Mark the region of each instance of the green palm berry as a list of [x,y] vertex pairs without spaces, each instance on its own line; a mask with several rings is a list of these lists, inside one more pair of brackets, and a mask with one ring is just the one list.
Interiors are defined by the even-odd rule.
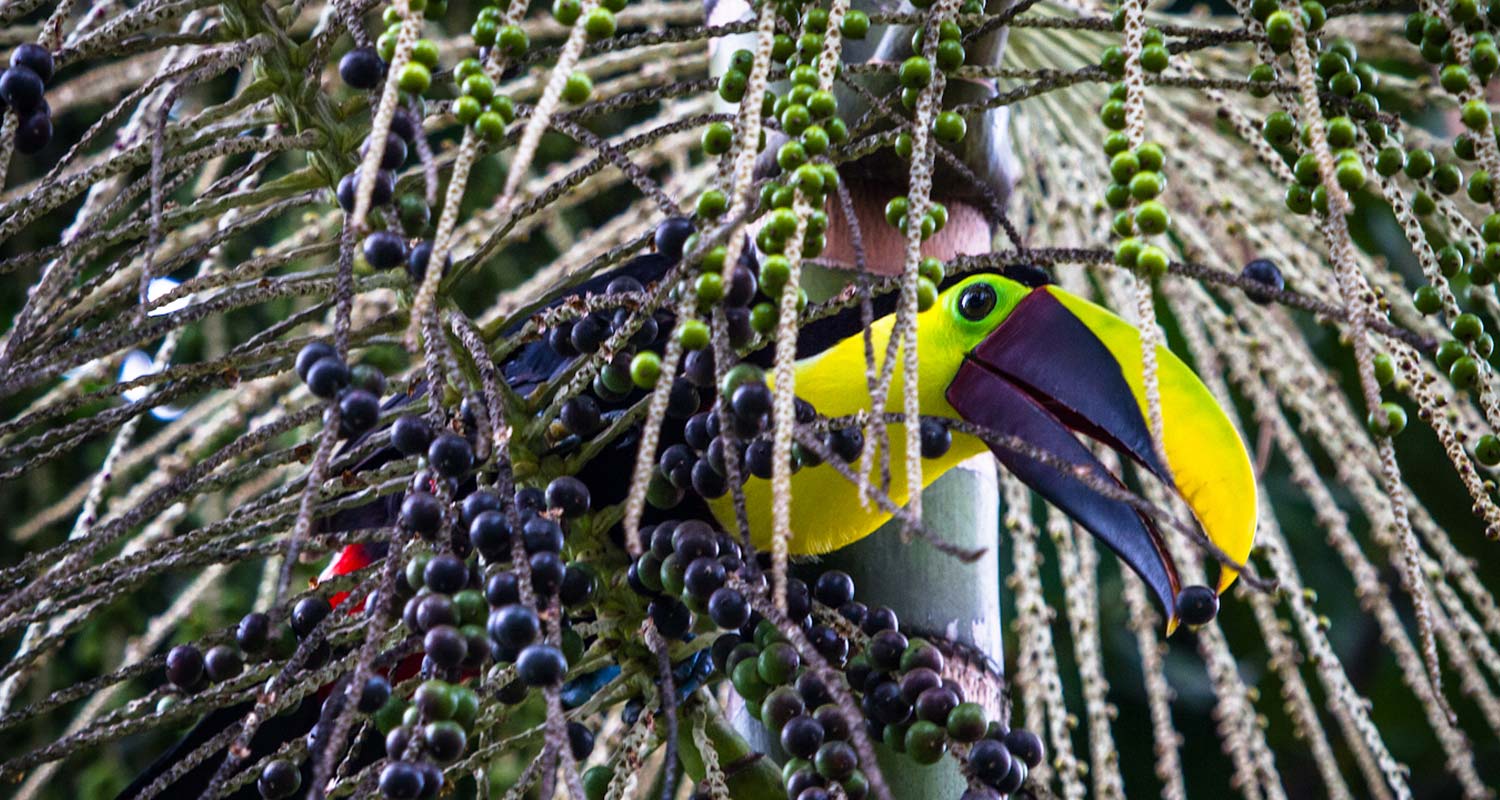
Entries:
[[1347,191],[1356,191],[1364,186],[1367,177],[1363,167],[1357,160],[1348,160],[1339,164],[1336,169],[1336,178],[1340,186]]
[[817,90],[812,93],[807,102],[807,107],[815,119],[823,120],[833,116],[837,111],[837,101],[835,96],[832,92],[825,90]]
[[1123,237],[1133,236],[1135,232],[1134,214],[1128,209],[1116,213],[1112,221],[1111,229],[1116,236]]
[[1268,42],[1275,52],[1285,52],[1289,49],[1296,30],[1296,24],[1291,15],[1282,9],[1270,14],[1265,21],[1266,34]]
[[1247,76],[1247,90],[1253,97],[1262,98],[1268,96],[1272,90],[1272,85],[1276,79],[1276,72],[1273,64],[1261,63],[1254,67]]
[[962,66],[966,60],[966,50],[960,41],[944,40],[939,43],[935,55],[938,68],[945,72],[950,72]]
[[1374,359],[1374,372],[1378,383],[1383,386],[1389,385],[1394,381],[1396,373],[1394,361],[1388,353],[1377,353]]
[[1404,35],[1408,42],[1414,45],[1420,44],[1423,39],[1423,32],[1426,21],[1426,16],[1420,12],[1416,12],[1409,15],[1406,19],[1403,31]]
[[804,59],[811,60],[822,52],[825,39],[823,35],[816,33],[806,33],[798,38],[797,42],[798,54]]
[[919,56],[912,56],[903,62],[898,71],[898,78],[901,85],[908,89],[923,89],[931,83],[932,75],[932,65],[926,58]]
[[705,271],[722,273],[727,256],[727,247],[723,245],[719,245],[710,249],[704,256],[701,262],[701,270]]
[[1486,81],[1500,69],[1500,50],[1493,41],[1484,43],[1476,43],[1471,52],[1471,65],[1474,71],[1481,81]]
[[1470,77],[1468,69],[1461,65],[1451,64],[1443,67],[1439,74],[1439,82],[1443,89],[1451,94],[1460,94],[1468,89]]
[[1145,142],[1135,149],[1135,153],[1139,161],[1141,170],[1152,171],[1160,171],[1164,164],[1164,150],[1160,144],[1153,142]]
[[1165,180],[1160,172],[1143,172],[1138,173],[1130,179],[1128,186],[1130,196],[1139,201],[1144,201],[1153,199],[1161,194],[1165,187]]
[[469,76],[483,73],[483,68],[480,62],[474,58],[466,58],[459,62],[455,67],[453,71],[454,80],[461,85]]
[[1450,367],[1448,373],[1450,380],[1458,390],[1470,390],[1477,382],[1480,370],[1480,364],[1478,360],[1468,355],[1458,358]]
[[707,219],[715,219],[722,215],[727,209],[727,198],[721,190],[711,189],[701,194],[696,205],[697,214],[701,217]]
[[1339,97],[1352,98],[1361,92],[1363,88],[1362,80],[1355,74],[1351,72],[1344,72],[1334,76],[1328,83],[1329,90]]
[[494,93],[494,85],[492,81],[487,75],[482,73],[469,76],[462,81],[462,92],[464,96],[473,98],[486,105],[492,100]]
[[1458,340],[1465,342],[1472,342],[1484,333],[1483,321],[1475,314],[1467,312],[1459,315],[1453,322],[1451,326],[1451,331]]
[[1122,130],[1125,126],[1126,116],[1124,103],[1118,100],[1110,100],[1103,105],[1100,112],[1100,117],[1106,127],[1112,130]]
[[1480,436],[1474,448],[1474,457],[1482,466],[1493,467],[1500,464],[1500,437],[1487,433]]
[[525,30],[517,25],[509,24],[500,28],[497,40],[502,53],[513,58],[523,56],[528,52],[530,44],[529,37]]
[[926,215],[933,221],[935,232],[940,231],[945,228],[948,220],[948,213],[945,205],[934,201],[930,203]]
[[1166,69],[1170,61],[1170,54],[1167,48],[1161,44],[1149,44],[1142,48],[1140,62],[1143,69],[1151,73],[1159,73]]
[[772,60],[778,62],[784,62],[793,55],[796,49],[795,41],[789,36],[785,34],[776,34],[773,40],[771,56]]
[[824,126],[828,133],[830,142],[835,145],[840,145],[844,143],[848,140],[848,134],[847,125],[840,117],[832,117],[825,122]]
[[1109,92],[1108,99],[1115,100],[1123,102],[1127,99],[1129,91],[1128,86],[1122,81],[1112,84]]
[[1463,175],[1460,169],[1454,164],[1442,164],[1436,168],[1432,175],[1433,186],[1444,195],[1454,194],[1463,184]]
[[439,53],[437,45],[430,39],[423,38],[417,40],[414,44],[411,55],[412,59],[431,70],[436,68],[439,63]]
[[906,751],[916,763],[927,765],[935,764],[946,754],[947,744],[945,731],[936,724],[926,720],[917,720],[907,729],[904,742]]
[[1268,115],[1263,123],[1262,134],[1264,139],[1269,143],[1275,145],[1283,145],[1292,141],[1297,132],[1297,124],[1291,115],[1283,111],[1277,111]]
[[945,270],[943,264],[939,259],[930,256],[920,259],[918,272],[920,276],[925,278],[932,282],[934,285],[941,284],[945,275]]
[[483,111],[483,107],[477,99],[471,96],[461,96],[454,101],[453,109],[455,116],[462,125],[472,125]]
[[1141,204],[1137,210],[1135,221],[1141,232],[1148,235],[1162,233],[1166,231],[1170,223],[1170,215],[1164,206],[1156,201],[1148,201]]
[[729,103],[738,103],[743,99],[748,83],[748,78],[745,73],[735,70],[728,70],[720,78],[718,86],[719,97]]
[[1306,0],[1302,4],[1305,25],[1309,32],[1314,32],[1322,28],[1326,21],[1326,10],[1323,5],[1315,0]]
[[1403,431],[1407,423],[1407,416],[1405,410],[1399,405],[1393,402],[1384,402],[1371,413],[1368,422],[1371,433],[1377,436],[1396,436]]
[[822,33],[827,30],[828,22],[828,9],[815,6],[806,10],[803,20],[806,29]]
[[714,122],[706,127],[701,137],[701,143],[706,155],[721,155],[727,153],[731,149],[733,141],[733,129],[725,122]]
[[581,72],[574,72],[568,76],[561,95],[564,102],[575,105],[581,104],[587,101],[593,93],[593,83],[589,76]]
[[777,164],[785,171],[790,172],[808,161],[805,148],[797,141],[789,141],[782,144],[777,153]]
[[935,116],[933,127],[933,134],[939,141],[950,144],[959,143],[967,133],[967,123],[961,115],[952,111],[944,111]]
[[920,98],[920,89],[905,88],[901,90],[900,101],[904,109],[911,111],[915,109]]
[[582,4],[580,0],[554,0],[551,12],[556,21],[565,26],[570,27],[582,16]]
[[910,160],[914,145],[913,137],[908,133],[901,133],[897,135],[893,144],[893,148],[897,156],[904,160]]
[[1467,353],[1467,348],[1463,343],[1455,340],[1448,340],[1439,345],[1434,359],[1439,368],[1446,372],[1451,366],[1453,362]]
[[1139,239],[1133,237],[1124,239],[1115,245],[1114,261],[1117,265],[1126,268],[1134,268],[1142,251],[1143,244]]
[[410,62],[403,67],[398,80],[398,85],[401,91],[416,95],[422,95],[431,85],[431,73],[427,67],[419,63]]
[[1486,171],[1481,170],[1473,173],[1469,178],[1467,185],[1467,194],[1472,201],[1482,205],[1489,204],[1493,198],[1493,189],[1490,177]]
[[888,201],[884,210],[885,220],[893,227],[900,226],[908,216],[909,206],[907,198],[903,196],[897,196]]
[[759,270],[759,286],[770,296],[776,296],[790,279],[791,263],[785,256],[773,255],[765,259]]
[[1418,149],[1409,152],[1406,162],[1405,171],[1407,176],[1414,179],[1419,179],[1428,175],[1435,167],[1435,158],[1430,151],[1423,149]]
[[790,186],[801,190],[804,196],[811,198],[819,196],[825,190],[823,174],[816,164],[804,164],[795,170],[789,182]]
[[1476,157],[1476,147],[1474,138],[1467,133],[1462,133],[1455,137],[1453,143],[1453,149],[1455,156],[1462,160],[1473,161]]
[[780,119],[783,130],[791,136],[798,136],[812,123],[812,114],[805,105],[793,104],[787,107],[781,115]]
[[870,23],[868,15],[862,11],[852,9],[846,12],[840,24],[840,31],[845,38],[852,40],[863,40],[869,32]]
[[1112,46],[1105,49],[1101,55],[1099,66],[1109,75],[1116,78],[1123,77],[1125,70],[1125,57],[1123,51],[1117,46]]
[[1491,113],[1484,100],[1476,99],[1465,102],[1461,108],[1460,116],[1461,120],[1466,127],[1475,131],[1485,131],[1491,127]]
[[489,47],[495,44],[499,28],[499,24],[493,19],[479,18],[471,27],[471,35],[477,47]]
[[1315,68],[1318,76],[1325,81],[1350,70],[1350,64],[1343,54],[1333,50],[1322,52],[1318,57]]
[[1327,124],[1327,138],[1330,147],[1337,149],[1353,147],[1356,143],[1358,128],[1349,118],[1340,116],[1329,120]]
[[918,277],[917,282],[917,303],[919,311],[925,311],[932,307],[936,302],[938,294],[937,286],[931,281],[924,277]]
[[1111,176],[1117,183],[1127,183],[1141,168],[1139,158],[1132,152],[1127,151],[1119,153],[1112,157],[1109,166]]
[[1449,0],[1448,9],[1450,17],[1455,23],[1463,24],[1479,19],[1479,10],[1476,0]]
[[825,191],[830,192],[836,190],[840,182],[840,176],[837,167],[833,164],[828,162],[824,162],[816,165],[822,175]]
[[710,332],[708,326],[703,321],[695,319],[687,319],[680,322],[675,333],[678,342],[685,350],[701,350],[708,346],[710,339]]
[[1131,192],[1128,185],[1116,183],[1111,183],[1106,187],[1105,194],[1105,200],[1109,207],[1116,209],[1124,208],[1130,204],[1131,196]]
[[1430,315],[1440,311],[1442,306],[1440,295],[1436,288],[1430,285],[1423,285],[1413,292],[1413,305],[1421,314]]
[[698,275],[694,283],[700,308],[710,308],[724,298],[724,287],[721,273],[709,271]]
[[1117,154],[1128,150],[1130,146],[1128,136],[1121,132],[1111,132],[1105,136],[1102,148],[1106,156],[1111,158]]
[[802,133],[800,141],[810,156],[820,156],[827,152],[830,144],[828,135],[825,129],[819,125],[811,125]]
[[515,120],[515,109],[513,100],[508,95],[496,95],[491,102],[490,109],[494,112],[499,115],[503,122],[508,125]]
[[506,123],[497,112],[487,111],[480,114],[474,123],[475,132],[488,143],[495,144],[501,141],[504,137]]
[[799,86],[816,87],[819,80],[817,70],[809,64],[801,64],[791,70],[790,76],[794,86]]
[[1138,271],[1152,277],[1159,277],[1166,274],[1169,266],[1170,260],[1166,252],[1162,248],[1152,245],[1148,245],[1141,248],[1137,258],[1135,266]]
[[1376,172],[1383,177],[1390,177],[1404,169],[1406,160],[1404,151],[1398,147],[1384,147],[1378,154],[1375,163]]
[[653,351],[643,351],[636,354],[633,358],[630,365],[630,374],[632,382],[637,388],[648,390],[655,387],[661,375],[661,357]]
[[1306,215],[1312,211],[1312,198],[1311,191],[1306,187],[1294,184],[1287,188],[1284,197],[1284,203],[1289,210],[1298,215]]
[[600,41],[611,37],[615,34],[617,26],[614,14],[605,8],[595,7],[584,19],[584,31],[590,41]]

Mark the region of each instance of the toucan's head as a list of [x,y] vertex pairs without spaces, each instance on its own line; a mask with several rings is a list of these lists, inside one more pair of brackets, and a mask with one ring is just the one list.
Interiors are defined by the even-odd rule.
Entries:
[[[974,275],[946,290],[920,323],[922,372],[927,373],[929,357],[936,373],[952,375],[942,394],[953,416],[1016,438],[1104,479],[1118,483],[1083,442],[1098,442],[1129,458],[1182,494],[1210,540],[1240,564],[1249,554],[1256,523],[1256,487],[1247,453],[1232,424],[1199,379],[1166,348],[1158,348],[1158,376],[1164,422],[1162,455],[1152,446],[1142,379],[1140,331],[1104,309],[1049,285],[1034,289],[997,275]],[[1074,477],[1008,448],[991,448],[1007,469],[1111,548],[1153,589],[1175,626],[1179,573],[1153,522],[1122,501],[1107,498]],[[1220,592],[1233,581],[1237,573],[1224,569],[1219,582]]]

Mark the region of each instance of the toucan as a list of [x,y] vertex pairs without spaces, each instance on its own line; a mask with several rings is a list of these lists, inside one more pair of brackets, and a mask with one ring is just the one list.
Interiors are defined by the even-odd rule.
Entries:
[[[1233,425],[1189,367],[1163,346],[1156,353],[1164,426],[1161,447],[1155,447],[1146,419],[1140,332],[1117,315],[1052,285],[1040,269],[1026,267],[948,277],[933,304],[917,316],[921,412],[1022,440],[1039,451],[1124,487],[1097,459],[1089,443],[1109,447],[1182,495],[1208,538],[1232,562],[1242,564],[1249,553],[1256,527],[1256,485],[1247,451]],[[1100,494],[1075,473],[957,431],[947,452],[924,463],[923,482],[930,483],[965,460],[990,448],[1005,468],[1113,550],[1151,588],[1175,628],[1181,579],[1156,523],[1132,504]],[[840,417],[870,410],[861,309],[855,306],[808,323],[799,329],[794,393],[824,417]],[[872,533],[892,516],[877,505],[862,503],[855,485],[833,469],[809,467],[793,473],[790,551],[801,556],[834,551]],[[585,465],[578,476],[594,490],[595,507],[623,500],[640,441],[638,429],[619,437]],[[527,398],[576,357],[544,339],[520,346],[498,366],[517,397]],[[667,276],[678,254],[644,254],[553,297],[551,308],[606,290],[624,277],[647,289]],[[216,711],[136,781],[121,797],[132,797],[184,755],[245,714],[245,707]],[[401,498],[394,495],[320,521],[324,531],[394,526]],[[317,719],[316,697],[294,713],[268,721],[252,745],[255,758],[290,737],[304,735]],[[743,485],[752,541],[763,548],[771,537],[771,481],[751,476]],[[735,517],[730,493],[709,500],[690,494],[669,513],[677,519],[698,515],[730,530]],[[384,555],[384,544],[352,544],[332,558],[319,581],[363,568]],[[868,297],[876,318],[870,331],[876,357],[882,357],[895,323],[895,291]],[[215,756],[171,787],[172,796],[189,796],[203,787],[221,759]],[[887,496],[899,506],[910,498],[903,470],[895,469]],[[905,459],[903,427],[893,423],[888,436],[893,464]],[[370,470],[401,456],[388,446],[363,460],[357,470]],[[745,361],[770,367],[770,347],[746,354]],[[387,401],[387,408],[412,402],[426,391],[419,385],[409,394]],[[646,397],[640,390],[614,399],[615,411]],[[663,432],[662,448],[683,440],[680,426]],[[1221,593],[1237,576],[1225,567],[1217,585]],[[662,336],[671,330],[671,314],[656,313]],[[891,398],[904,392],[902,370],[896,369]],[[551,451],[566,455],[566,439]],[[519,323],[503,335],[519,334]]]

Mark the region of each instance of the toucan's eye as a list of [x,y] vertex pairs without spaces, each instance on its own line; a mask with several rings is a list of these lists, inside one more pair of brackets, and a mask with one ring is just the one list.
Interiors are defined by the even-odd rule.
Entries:
[[963,290],[958,300],[958,309],[965,318],[971,321],[980,321],[996,308],[997,296],[993,287],[984,283],[977,283]]

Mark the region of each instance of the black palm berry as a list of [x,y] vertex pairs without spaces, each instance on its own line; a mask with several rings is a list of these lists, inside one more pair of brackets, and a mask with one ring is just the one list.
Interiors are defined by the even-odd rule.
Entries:
[[599,348],[611,333],[611,325],[609,320],[604,314],[593,312],[586,315],[574,323],[570,332],[570,341],[574,349],[580,353],[591,353]]
[[397,418],[391,427],[391,444],[404,456],[415,456],[424,454],[430,445],[433,435],[432,427],[425,418],[415,415],[406,415]]
[[945,455],[951,447],[952,441],[951,433],[946,425],[936,419],[924,418],[920,422],[920,451],[923,458],[932,459]]
[[598,431],[602,424],[601,412],[594,399],[586,395],[578,395],[564,403],[559,414],[559,419],[569,432],[580,437],[587,437]]
[[707,348],[690,352],[683,360],[683,371],[688,380],[699,388],[710,389],[715,385],[716,379],[714,360],[712,350]]
[[559,591],[559,599],[564,606],[572,607],[586,602],[593,594],[595,586],[593,574],[587,569],[576,565],[568,565],[565,569],[563,578]]
[[789,754],[802,759],[812,759],[824,742],[825,733],[822,725],[813,718],[805,715],[793,718],[783,727],[780,738],[782,746]]
[[[404,164],[407,158],[407,146],[405,140],[394,132],[388,132],[381,155],[380,170],[395,170]],[[370,147],[367,140],[366,148]]]
[[571,752],[576,760],[582,762],[590,756],[593,751],[595,743],[594,733],[586,726],[577,722],[569,722],[567,726],[567,733]]
[[52,55],[48,49],[40,45],[32,43],[22,43],[11,54],[10,63],[11,67],[24,67],[29,69],[39,77],[44,84],[50,82],[54,73],[54,63]]
[[895,725],[905,722],[912,714],[912,705],[901,696],[900,688],[895,681],[884,681],[875,686],[868,696],[871,708],[877,721],[887,725]]
[[487,629],[492,639],[502,646],[517,652],[536,641],[540,634],[540,621],[535,611],[518,603],[514,603],[503,607],[491,613],[488,620]]
[[838,610],[841,616],[856,626],[862,626],[868,617],[868,608],[862,603],[855,601],[840,606]]
[[399,235],[390,231],[376,231],[368,236],[363,243],[363,254],[371,267],[378,270],[388,270],[401,266],[407,257],[407,248],[405,240]]
[[428,448],[427,455],[429,463],[438,474],[447,477],[459,477],[465,474],[473,467],[474,459],[473,448],[463,436],[449,432],[439,435]]
[[24,66],[13,66],[0,74],[0,97],[8,107],[20,114],[29,114],[41,106],[43,99],[44,83],[40,76],[29,68]]
[[[839,739],[825,742],[817,751],[813,758],[814,765],[819,775],[829,780],[842,781],[851,776],[858,767],[858,758],[853,748],[839,737]],[[847,723],[844,732],[847,737]],[[820,713],[825,709],[819,709]]]
[[849,643],[836,631],[824,625],[816,625],[809,631],[808,636],[815,649],[827,660],[836,667],[842,666],[847,659],[849,650]]
[[806,709],[805,704],[798,693],[790,687],[782,686],[769,693],[762,704],[762,721],[773,731],[780,731],[793,719],[803,714]]
[[754,335],[750,320],[750,313],[748,309],[737,307],[729,307],[724,309],[727,335],[732,348],[740,350],[750,343]]
[[468,568],[465,562],[456,556],[448,553],[444,553],[433,557],[426,564],[423,575],[425,585],[435,592],[447,594],[456,593],[464,587],[468,578]]
[[357,706],[358,710],[363,713],[372,713],[385,705],[390,698],[391,688],[387,679],[379,675],[371,675],[365,679],[364,685],[358,699]]
[[506,514],[496,510],[484,510],[475,517],[469,527],[469,537],[471,545],[489,562],[508,560],[511,541],[511,530]]
[[424,778],[421,769],[414,764],[407,762],[392,762],[383,767],[379,780],[379,790],[389,800],[415,800],[422,793],[424,786]]
[[310,392],[317,397],[324,399],[332,399],[350,384],[351,376],[350,370],[343,361],[334,356],[324,358],[313,364],[307,372],[305,379]]
[[821,574],[815,582],[815,597],[820,603],[833,608],[837,608],[853,600],[855,591],[853,579],[846,573],[835,569]]
[[244,666],[243,658],[237,648],[226,645],[219,645],[210,649],[204,657],[204,668],[210,680],[217,682],[228,680],[240,674]]
[[[1275,263],[1267,259],[1256,259],[1247,263],[1241,273],[1242,277],[1273,290],[1280,291],[1285,288],[1285,281],[1282,273]],[[1264,292],[1247,288],[1246,292],[1250,299],[1259,304],[1269,304],[1274,299]]]
[[350,51],[341,58],[339,65],[339,74],[343,81],[352,88],[363,90],[371,90],[377,87],[386,70],[386,65],[373,47],[360,47]]
[[[423,730],[423,740],[427,751],[437,762],[448,763],[457,759],[464,753],[467,744],[465,732],[461,725],[451,720],[445,720],[428,723]],[[424,795],[427,782],[424,776]]]
[[947,724],[948,717],[959,702],[958,697],[950,690],[944,687],[934,687],[923,691],[915,703],[915,710],[918,718],[943,726]]
[[[371,203],[373,207],[381,207],[391,202],[394,195],[394,177],[389,171],[378,171],[371,195]],[[358,169],[340,180],[336,194],[339,205],[346,213],[354,210],[360,174]]]
[[719,554],[718,541],[714,530],[706,523],[699,520],[688,520],[677,525],[671,532],[671,550],[685,563],[689,563],[698,558],[716,558]]
[[756,477],[767,480],[772,477],[774,470],[774,463],[773,458],[774,448],[770,440],[758,439],[749,444],[746,450],[746,466],[749,472]]
[[1219,607],[1219,597],[1208,586],[1193,585],[1182,588],[1177,598],[1178,613],[1181,620],[1189,625],[1196,626],[1207,624],[1216,617]]
[[1012,759],[1010,769],[1006,776],[996,784],[996,790],[1003,794],[1009,795],[1018,791],[1026,781],[1029,771],[1025,763],[1016,759]]
[[297,767],[289,761],[278,759],[267,763],[257,780],[257,791],[264,800],[276,800],[292,796],[301,786],[301,775]]
[[661,455],[659,462],[659,467],[663,475],[675,486],[680,489],[685,489],[691,486],[691,471],[698,459],[690,447],[679,443],[666,448]]
[[[631,335],[628,341],[631,346],[638,348],[648,348],[659,338],[660,331],[654,316],[642,316],[639,325]],[[615,330],[621,329],[630,323],[631,317],[636,314],[626,309],[620,309],[614,312],[612,325]]]
[[567,357],[577,355],[577,350],[572,346],[571,339],[572,324],[568,322],[562,322],[549,329],[546,335],[546,340],[549,346],[560,356]]
[[725,587],[716,591],[711,595],[708,605],[709,613],[715,624],[724,629],[738,629],[749,620],[751,610],[745,596],[736,589]]
[[[749,305],[757,292],[758,284],[754,271],[744,266],[737,266],[731,273],[730,283],[725,290],[724,303],[729,309],[742,308]],[[748,313],[740,315],[748,324]]]
[[811,593],[804,581],[796,578],[791,578],[787,580],[786,594],[786,608],[788,617],[795,621],[800,620],[805,617],[811,612],[812,606]]
[[683,247],[688,237],[695,231],[691,220],[684,217],[670,217],[663,221],[656,229],[654,237],[654,244],[657,252],[673,261],[680,260],[683,254]]
[[465,527],[471,526],[474,520],[485,511],[500,511],[504,508],[500,495],[495,491],[488,489],[479,489],[468,494],[461,503],[461,520]]
[[560,682],[568,668],[568,663],[561,651],[551,645],[543,644],[533,644],[522,650],[516,662],[518,676],[527,686],[538,687],[552,686]]
[[808,768],[798,770],[787,779],[787,797],[791,800],[828,800],[829,796],[825,787],[826,781],[813,770]]
[[832,453],[843,461],[852,463],[860,457],[864,443],[864,437],[860,431],[850,428],[831,430],[825,436],[825,445]]
[[1045,757],[1045,748],[1039,736],[1029,730],[1013,729],[1005,736],[1004,744],[1011,754],[1022,761],[1030,768],[1034,768],[1040,765]]
[[706,458],[698,461],[694,466],[692,472],[692,485],[695,492],[707,499],[715,499],[723,496],[728,490],[727,480],[712,467]]
[[299,637],[305,637],[330,614],[331,607],[327,599],[317,596],[310,596],[300,600],[294,605],[290,617],[290,622],[294,632]]
[[38,153],[50,143],[54,130],[49,110],[44,100],[39,107],[22,118],[15,133],[15,149],[23,155],[32,155]]
[[202,652],[192,645],[179,645],[169,651],[166,661],[166,674],[169,682],[180,688],[187,689],[197,684],[203,676],[205,667],[205,660]]
[[894,671],[899,668],[901,657],[908,645],[907,637],[895,630],[883,630],[872,636],[868,649],[869,657],[872,665],[875,669],[885,671]]
[[565,572],[566,566],[558,552],[545,551],[533,554],[529,559],[531,574],[531,582],[535,592],[545,597],[554,596],[560,588]]
[[610,295],[617,295],[631,293],[638,293],[643,292],[645,287],[635,278],[627,275],[623,275],[614,278],[606,285],[605,294]]
[[1002,743],[989,739],[983,739],[973,744],[969,754],[969,765],[979,779],[985,783],[997,788],[1010,772],[1012,759],[1011,753]]
[[873,636],[881,631],[888,630],[897,630],[899,626],[897,616],[893,610],[885,606],[881,606],[869,610],[861,626],[863,631],[868,635]]
[[399,109],[393,114],[390,126],[390,130],[406,142],[410,142],[415,139],[419,128],[419,120],[413,114],[404,109]]
[[493,607],[501,607],[519,602],[519,580],[514,572],[497,572],[487,579],[484,590],[486,602]]
[[270,629],[270,619],[265,613],[252,612],[242,618],[236,630],[236,642],[243,652],[254,654],[263,651],[269,643]]
[[699,410],[701,401],[696,387],[684,377],[679,377],[674,380],[668,397],[667,416],[672,419],[687,419]]
[[732,396],[731,405],[736,415],[748,419],[758,420],[771,410],[773,398],[771,391],[764,383],[756,382],[748,382],[736,388]]
[[412,740],[413,732],[410,727],[404,725],[393,728],[385,737],[385,752],[388,759],[399,760]]
[[929,643],[919,640],[912,643],[902,657],[901,662],[901,670],[906,671],[921,667],[925,667],[940,675],[943,671],[944,657],[938,649]]
[[661,597],[652,601],[648,607],[648,612],[660,633],[668,639],[679,639],[690,630],[692,620],[691,613],[687,607],[675,598]]
[[589,510],[591,501],[589,489],[582,481],[572,476],[561,476],[551,481],[546,488],[545,496],[548,509],[561,510],[563,517],[574,517],[584,514]]
[[375,395],[363,389],[348,389],[339,396],[340,423],[341,431],[347,436],[356,436],[372,429],[379,420],[380,410],[380,401]]
[[564,543],[564,538],[562,530],[558,523],[546,517],[537,516],[530,519],[523,525],[522,537],[527,553],[551,552],[555,553],[560,552]]
[[714,435],[710,430],[710,421],[714,416],[708,412],[702,412],[689,417],[684,426],[684,438],[688,445],[697,451],[703,451],[707,449]]
[[428,630],[424,638],[424,646],[427,656],[440,666],[450,668],[458,666],[467,654],[467,642],[455,627],[448,625],[441,625]]
[[[412,248],[407,260],[407,270],[414,283],[419,283],[424,280],[434,247],[433,243],[429,241],[423,241]],[[443,262],[443,274],[445,274],[452,265],[452,259],[451,254],[445,254]]]
[[337,351],[330,345],[321,341],[313,341],[304,346],[299,352],[295,360],[295,370],[299,378],[305,381],[312,366],[324,358],[337,357]]
[[416,606],[415,615],[418,629],[424,632],[442,625],[455,625],[458,621],[457,610],[453,601],[447,594],[431,593],[416,598]]
[[726,575],[724,567],[716,558],[697,558],[689,564],[684,577],[684,584],[689,594],[696,598],[706,600],[725,583]]
[[[825,732],[825,739],[829,742],[849,740],[852,731],[848,717],[840,707],[832,703],[826,703],[817,707],[812,716],[822,725]],[[832,779],[841,779],[841,776],[824,775]]]
[[942,679],[939,673],[929,668],[923,667],[917,667],[906,672],[902,675],[899,684],[902,690],[902,696],[908,702],[915,703],[920,696],[929,689],[942,687]]
[[442,526],[442,505],[436,497],[426,491],[409,491],[404,499],[400,510],[399,519],[402,527],[426,538],[432,537]]
[[532,487],[525,487],[516,491],[514,500],[517,511],[523,515],[540,513],[545,507],[545,496],[542,490]]

